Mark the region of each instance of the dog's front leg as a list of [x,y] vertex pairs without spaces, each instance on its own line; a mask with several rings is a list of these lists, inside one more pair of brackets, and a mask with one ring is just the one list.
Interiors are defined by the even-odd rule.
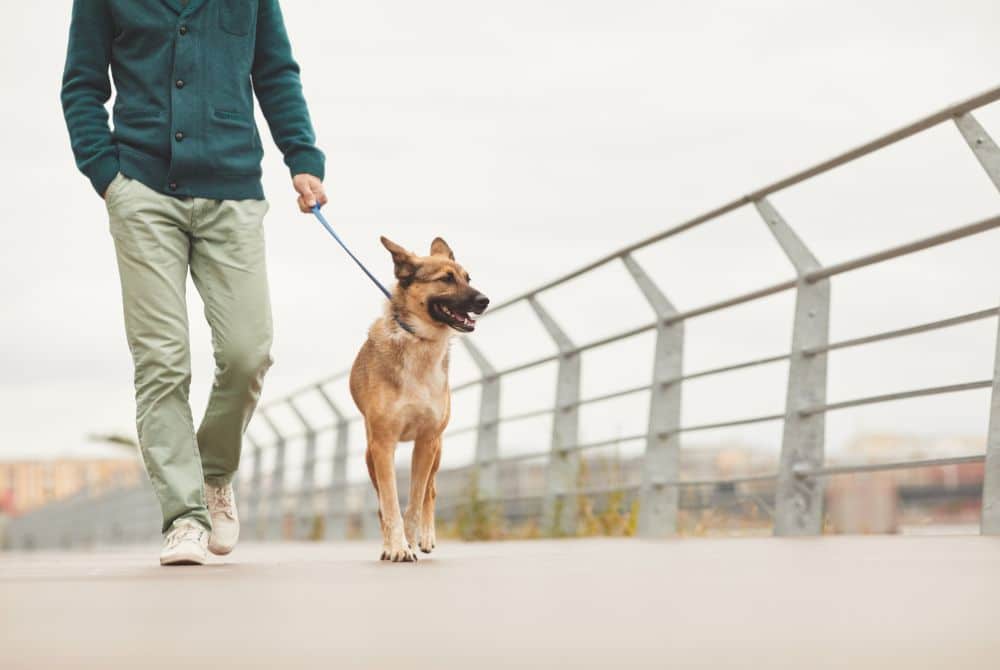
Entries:
[[399,562],[411,562],[416,560],[416,555],[408,546],[404,531],[404,525],[400,510],[394,467],[395,440],[374,440],[370,447],[373,467],[377,481],[377,488],[383,536],[383,559]]
[[433,474],[439,461],[441,440],[440,435],[435,432],[432,436],[418,436],[415,441],[411,465],[411,476],[410,493],[406,512],[404,516],[406,537],[412,548],[418,545],[424,553],[430,553],[434,543],[433,516],[429,528],[425,522],[425,502],[428,488],[433,486]]

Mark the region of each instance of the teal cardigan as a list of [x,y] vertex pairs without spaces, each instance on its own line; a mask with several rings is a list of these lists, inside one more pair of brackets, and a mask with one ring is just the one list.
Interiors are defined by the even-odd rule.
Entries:
[[[254,118],[254,93],[275,141],[293,175],[304,173],[324,178],[324,155],[315,145],[315,136],[302,92],[298,66],[294,59],[277,0],[105,0],[74,0],[61,100],[77,165],[101,195],[119,171],[159,192],[217,199],[263,199],[261,180],[262,145]],[[111,95],[109,65],[115,83],[114,130],[110,130],[105,105]]]

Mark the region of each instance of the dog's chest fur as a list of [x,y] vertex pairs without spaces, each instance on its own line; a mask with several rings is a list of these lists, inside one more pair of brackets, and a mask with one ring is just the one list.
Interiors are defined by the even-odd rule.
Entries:
[[351,376],[351,391],[358,406],[370,426],[375,426],[385,438],[401,441],[410,441],[421,435],[441,434],[448,421],[450,412],[450,391],[448,381],[448,359],[450,337],[445,334],[434,339],[407,332],[396,324],[391,315],[375,322],[370,330],[368,340],[356,359]]
[[448,407],[447,369],[448,355],[447,344],[434,343],[408,347],[401,351],[402,358],[397,377],[399,393],[394,410],[398,412],[404,426],[402,440],[413,439],[413,434],[427,423],[437,426],[445,420]]

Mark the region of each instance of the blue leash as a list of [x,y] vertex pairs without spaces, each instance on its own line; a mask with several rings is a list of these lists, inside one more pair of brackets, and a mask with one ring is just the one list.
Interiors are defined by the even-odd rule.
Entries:
[[366,267],[351,251],[335,231],[320,211],[320,204],[313,206],[312,211],[319,221],[350,257],[381,291],[387,299],[391,299],[391,294],[386,288]]

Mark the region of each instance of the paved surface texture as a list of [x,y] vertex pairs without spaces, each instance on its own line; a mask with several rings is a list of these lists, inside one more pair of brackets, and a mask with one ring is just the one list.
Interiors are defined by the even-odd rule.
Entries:
[[0,668],[82,667],[419,668],[827,668],[1000,668],[1000,539],[972,537],[829,537],[804,539],[687,539],[659,542],[632,540],[566,540],[468,544],[446,540],[434,555],[412,565],[374,561],[380,547],[369,543],[244,545],[227,559],[202,568],[159,568],[154,547],[95,553],[0,554]]

